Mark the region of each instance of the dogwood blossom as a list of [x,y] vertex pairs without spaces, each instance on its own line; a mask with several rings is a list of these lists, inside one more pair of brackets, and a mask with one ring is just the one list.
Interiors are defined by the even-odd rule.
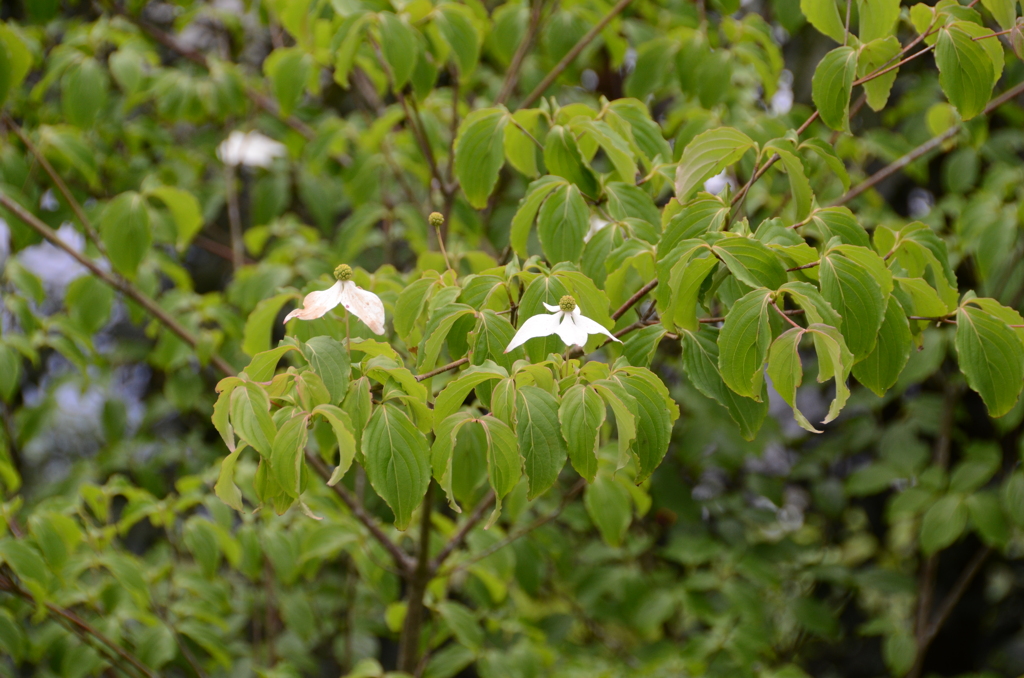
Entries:
[[385,334],[385,311],[382,301],[376,294],[359,288],[352,280],[352,270],[350,266],[343,264],[336,268],[334,272],[337,282],[327,290],[310,292],[304,299],[302,308],[291,311],[284,319],[285,324],[293,318],[308,320],[319,318],[339,304],[369,327],[376,334],[381,335]]
[[227,165],[234,166],[242,165],[267,168],[275,158],[285,156],[287,152],[284,145],[258,132],[252,132],[244,133],[236,130],[231,133],[226,140],[219,145],[217,151],[218,158]]
[[602,334],[621,344],[621,341],[612,334],[604,327],[595,321],[582,315],[573,296],[566,295],[561,298],[559,305],[555,306],[543,303],[551,315],[541,314],[532,316],[523,323],[504,352],[506,353],[523,344],[529,339],[549,336],[555,334],[568,346],[584,346],[590,334]]

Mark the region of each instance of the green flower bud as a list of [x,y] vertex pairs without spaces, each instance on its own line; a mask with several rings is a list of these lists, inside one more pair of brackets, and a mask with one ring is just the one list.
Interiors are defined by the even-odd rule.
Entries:
[[562,311],[568,313],[572,312],[576,307],[576,302],[574,298],[569,295],[565,295],[560,299],[559,306]]
[[346,264],[340,264],[334,271],[334,275],[337,280],[342,282],[351,280],[353,273],[351,267]]
[[434,228],[438,228],[443,225],[445,220],[443,215],[438,212],[432,212],[428,217],[429,224]]

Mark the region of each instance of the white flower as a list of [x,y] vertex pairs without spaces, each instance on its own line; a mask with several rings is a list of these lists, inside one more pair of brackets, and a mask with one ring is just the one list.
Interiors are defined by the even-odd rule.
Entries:
[[258,132],[243,133],[238,131],[233,131],[226,140],[218,146],[217,155],[220,160],[227,165],[232,166],[242,165],[268,168],[275,157],[285,157],[286,149],[284,145]]
[[597,216],[591,216],[589,228],[584,237],[584,243],[588,243],[592,237],[605,227],[609,225],[610,222]]
[[308,320],[319,318],[339,304],[366,324],[375,334],[384,335],[385,310],[381,300],[376,294],[359,288],[351,279],[353,273],[349,266],[344,264],[337,267],[334,274],[338,281],[327,290],[310,292],[303,300],[303,308],[291,311],[284,319],[285,324],[293,318]]
[[724,169],[722,172],[708,179],[704,184],[704,190],[710,194],[717,195],[723,191],[727,186],[731,186],[735,190],[736,186],[735,182]]
[[602,334],[620,343],[622,342],[596,321],[582,315],[573,297],[566,295],[561,298],[559,305],[555,306],[544,303],[551,315],[540,314],[531,317],[524,322],[504,352],[506,353],[523,344],[529,339],[549,336],[555,334],[568,346],[584,346],[590,334]]

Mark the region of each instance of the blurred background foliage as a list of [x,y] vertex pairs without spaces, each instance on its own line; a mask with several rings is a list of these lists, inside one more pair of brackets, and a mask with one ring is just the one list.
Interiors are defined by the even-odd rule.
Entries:
[[[603,18],[613,15],[544,92],[564,108],[635,97],[658,123],[673,163],[696,134],[726,124],[771,140],[799,127],[812,112],[811,76],[834,42],[807,24],[798,0],[635,0],[614,6],[602,0],[443,3],[364,0],[95,0],[4,0],[0,89],[8,89],[0,163],[0,190],[109,272],[96,242],[106,242],[113,267],[181,324],[191,343],[154,320],[137,300],[113,290],[6,209],[0,242],[3,306],[0,312],[0,474],[6,530],[0,544],[0,675],[376,676],[396,666],[407,591],[382,548],[324,484],[310,481],[303,497],[322,522],[296,511],[235,513],[213,494],[225,448],[212,423],[217,356],[237,369],[284,335],[278,320],[286,304],[341,261],[360,266],[356,281],[377,291],[390,311],[407,283],[426,270],[445,270],[425,215],[444,206],[449,252],[464,274],[482,271],[507,258],[511,223],[530,174],[506,165],[490,198],[476,206],[430,171],[451,166],[454,96],[462,115],[497,100],[521,103]],[[584,491],[568,468],[553,490],[529,502],[523,484],[505,499],[501,523],[472,533],[426,591],[424,676],[737,676],[1018,675],[1024,672],[1024,476],[1019,467],[1023,405],[993,420],[956,366],[951,325],[932,322],[895,386],[883,398],[856,386],[843,416],[815,437],[797,426],[789,408],[773,391],[765,426],[746,441],[725,409],[701,394],[685,376],[678,342],[662,342],[650,362],[682,409],[664,463],[643,486],[607,473]],[[961,286],[1020,310],[1023,304],[1024,108],[1012,101],[961,125],[929,56],[902,66],[887,107],[876,113],[855,96],[847,135],[814,128],[843,161],[843,173],[824,161],[807,169],[822,206],[935,137],[944,138],[848,203],[865,228],[922,220],[944,239]],[[258,130],[286,145],[287,157],[227,172],[215,149],[235,129]],[[750,186],[744,209],[753,223],[783,213],[790,201],[787,176],[777,172]],[[824,417],[832,393],[810,380],[798,393],[799,408],[813,421]],[[471,508],[487,487],[478,466],[456,480],[456,496]],[[45,167],[48,162],[103,238],[94,242]],[[354,473],[344,481],[385,522],[388,509]],[[1000,89],[1024,80],[1010,33]],[[409,32],[413,51],[376,57],[390,31]],[[921,30],[908,5],[901,8],[895,33],[905,45]],[[440,509],[432,517],[438,541],[455,533],[457,515]],[[241,459],[235,473],[250,506],[255,463]],[[742,184],[731,169],[705,188],[736,191]],[[981,20],[993,26],[993,4],[982,2]],[[408,81],[400,102],[388,79]],[[405,548],[416,538],[388,531]],[[855,20],[872,2],[852,3]],[[295,330],[302,340],[327,330]],[[459,438],[468,459],[475,441]]]

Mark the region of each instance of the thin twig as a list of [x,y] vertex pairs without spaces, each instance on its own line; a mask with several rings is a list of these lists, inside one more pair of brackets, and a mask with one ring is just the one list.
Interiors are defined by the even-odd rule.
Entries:
[[[154,301],[122,277],[107,272],[90,259],[68,245],[47,225],[5,194],[0,194],[0,204],[53,244],[71,256],[94,275],[111,287],[123,293],[141,306],[170,331],[194,349],[198,346],[198,339]],[[211,354],[210,363],[225,375],[232,376],[236,374],[235,369],[217,354]]]
[[483,520],[488,510],[494,502],[496,497],[492,489],[477,505],[472,513],[455,534],[441,549],[431,562],[430,569],[431,574],[435,574],[452,552],[459,548],[468,536],[472,529]]
[[244,264],[244,248],[242,228],[237,188],[237,179],[235,167],[225,163],[224,173],[226,198],[228,213],[233,269],[236,274]]
[[4,113],[4,122],[18,137],[32,156],[37,160],[75,214],[85,233],[103,256],[107,256],[106,248],[99,235],[92,225],[80,203],[76,200],[61,176],[56,172],[51,164],[45,156],[36,146],[9,114]]
[[612,321],[617,320],[623,315],[646,295],[658,285],[658,280],[654,279],[642,287],[611,315]]
[[529,533],[559,517],[568,505],[586,486],[586,480],[581,478],[563,497],[558,507],[552,512],[535,520],[525,527],[512,533],[505,538],[453,567],[447,574],[452,575],[466,569],[473,564],[487,557]]
[[423,381],[437,375],[457,368],[460,366],[469,362],[469,357],[467,356],[459,359],[448,364],[428,372],[415,377],[416,381]]
[[778,306],[776,301],[773,300],[771,303],[776,312],[794,328],[803,330],[804,328],[791,319],[790,315],[786,313]]
[[619,0],[606,16],[588,31],[558,63],[524,100],[518,108],[526,108],[532,105],[590,43],[611,21],[629,5],[632,0]]
[[544,0],[533,0],[533,5],[527,31],[514,54],[501,89],[495,100],[495,105],[505,104],[518,83],[518,79],[521,68],[527,54],[539,29],[544,4]]
[[[356,496],[349,492],[350,491],[340,482],[330,487],[339,498],[349,509],[359,522],[363,524],[374,538],[380,543],[393,559],[400,573],[407,575],[412,572],[416,564],[415,560],[401,549],[383,531],[377,523],[376,519],[368,513]],[[325,481],[331,477],[331,472],[320,458],[311,452],[306,451],[306,459],[309,464]]]
[[788,268],[785,270],[788,272],[803,270],[819,266],[821,261],[816,261],[804,265]]

